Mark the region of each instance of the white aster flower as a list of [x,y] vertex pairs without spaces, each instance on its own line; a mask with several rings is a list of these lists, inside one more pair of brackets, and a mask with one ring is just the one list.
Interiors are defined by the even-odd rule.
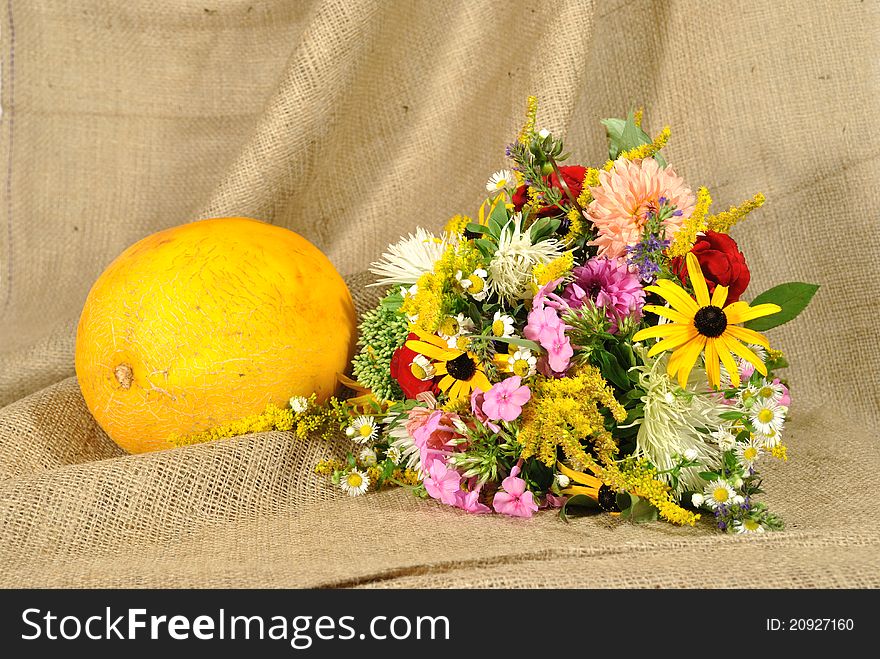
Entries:
[[490,192],[497,192],[515,187],[516,181],[514,174],[509,170],[498,170],[490,176],[486,185],[486,190]]
[[401,462],[402,456],[400,450],[395,446],[390,446],[386,452],[386,457],[392,462],[397,465]]
[[487,296],[489,291],[487,283],[488,272],[482,268],[477,268],[471,274],[466,276],[459,270],[455,275],[457,282],[461,288],[477,301],[483,301]]
[[498,246],[488,266],[490,288],[500,297],[509,303],[528,298],[532,294],[533,268],[539,264],[545,264],[559,257],[562,253],[562,246],[556,239],[550,239],[532,243],[530,231],[522,228],[522,215],[516,212],[502,229],[498,242]]
[[508,356],[507,360],[508,364],[507,370],[512,373],[522,378],[530,377],[536,373],[537,358],[528,348],[519,348],[513,354]]
[[759,432],[753,433],[752,437],[758,444],[764,448],[770,449],[778,445],[781,440],[781,432],[772,428],[766,433]]
[[340,488],[350,496],[354,497],[364,494],[369,486],[369,476],[364,472],[353,468],[349,473],[344,474],[340,481]]
[[382,255],[382,260],[372,263],[368,270],[381,278],[371,285],[375,286],[401,284],[410,285],[415,284],[422,274],[433,271],[434,265],[443,255],[449,243],[447,236],[439,237],[419,227],[414,234],[410,234],[395,244],[390,245],[387,252]]
[[765,532],[764,526],[758,521],[751,518],[744,518],[746,519],[734,521],[733,530],[738,534],[746,534],[761,533]]
[[778,404],[783,397],[785,392],[785,389],[781,383],[775,383],[764,380],[757,389],[757,396],[764,401],[769,401]]
[[762,448],[763,444],[760,440],[756,440],[754,437],[747,442],[739,443],[736,448],[736,455],[740,463],[745,469],[749,470],[753,469],[755,463],[763,453]]
[[359,452],[358,458],[362,465],[369,467],[375,466],[377,463],[377,453],[373,448],[369,447],[365,447]]
[[750,411],[750,419],[755,429],[760,433],[767,436],[781,432],[785,420],[786,408],[769,401],[763,400],[759,403],[754,405]]
[[378,436],[378,426],[374,418],[365,414],[354,419],[350,425],[346,429],[346,433],[355,443],[366,443],[370,441],[374,441]]
[[727,481],[720,479],[715,479],[705,486],[704,493],[704,503],[714,510],[720,505],[730,505],[736,502],[738,496],[733,488]]
[[427,381],[433,379],[436,369],[429,359],[428,359],[423,355],[419,354],[414,357],[410,366],[410,370],[413,376],[422,381]]
[[514,319],[510,315],[504,314],[499,310],[495,312],[491,328],[491,334],[496,337],[510,337],[514,335]]
[[300,414],[306,411],[308,407],[309,403],[308,399],[302,396],[295,396],[290,399],[289,404],[291,408],[295,413]]
[[[710,435],[703,434],[699,429],[724,427],[726,422],[719,416],[730,409],[707,391],[703,392],[697,390],[699,379],[696,375],[685,392],[667,376],[666,369],[667,359],[665,355],[653,360],[647,358],[647,352],[643,346],[640,351],[647,364],[638,368],[640,386],[646,393],[641,399],[644,404],[644,417],[635,423],[640,424],[636,444],[636,455],[645,457],[661,472],[673,469],[679,462],[679,456],[694,454],[699,466],[682,468],[676,490],[679,495],[686,490],[695,491],[702,489],[705,481],[699,477],[699,472],[717,469],[720,465],[722,451]],[[670,481],[670,474],[661,474],[661,478]],[[704,378],[699,386],[706,386]]]

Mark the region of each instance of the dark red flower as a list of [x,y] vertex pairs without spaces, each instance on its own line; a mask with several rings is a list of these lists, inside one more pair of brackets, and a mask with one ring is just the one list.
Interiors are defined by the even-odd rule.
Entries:
[[[576,199],[581,193],[586,170],[584,166],[564,166],[559,168],[561,175],[571,194]],[[527,193],[527,188],[524,184],[515,190],[512,200],[516,211],[521,211],[528,200]],[[559,178],[554,171],[543,178],[549,188],[560,190],[562,202],[566,201],[568,197],[560,184]],[[538,213],[538,217],[553,216],[564,213],[563,209],[558,206],[544,206]]]
[[[734,240],[727,235],[707,230],[704,236],[699,236],[691,251],[697,259],[707,283],[710,294],[714,292],[716,285],[728,286],[727,303],[736,302],[745,291],[750,281],[750,272],[743,255]],[[686,258],[678,257],[671,261],[672,270],[682,282],[686,282],[687,274]]]
[[[421,380],[414,375],[411,368],[414,358],[419,354],[403,345],[393,355],[390,364],[390,373],[392,377],[400,386],[407,399],[415,399],[418,394],[431,390],[433,386],[433,379]],[[419,336],[411,332],[406,340],[418,340]]]

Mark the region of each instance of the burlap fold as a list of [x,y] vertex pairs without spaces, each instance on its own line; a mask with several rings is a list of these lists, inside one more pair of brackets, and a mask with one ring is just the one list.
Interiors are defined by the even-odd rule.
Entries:
[[[880,137],[871,127],[878,112],[877,3],[737,2],[497,2],[219,0],[142,2],[13,0],[2,7],[2,126],[0,132],[0,419],[0,586],[322,586],[877,587],[880,583],[876,494],[880,487],[877,425],[880,418],[876,314]],[[347,278],[361,313],[376,300],[362,273],[388,242],[419,225],[438,230],[454,212],[475,212],[485,176],[504,165],[504,145],[517,133],[528,93],[541,96],[540,123],[566,138],[578,161],[601,163],[606,153],[599,119],[645,105],[648,130],[674,129],[667,157],[692,186],[707,185],[720,209],[763,190],[768,204],[734,232],[754,273],[748,297],[778,282],[817,281],[823,288],[804,316],[769,335],[788,354],[795,407],[786,435],[791,461],[765,466],[766,501],[788,521],[787,531],[748,538],[716,534],[708,523],[689,530],[658,523],[635,527],[600,515],[565,524],[548,512],[529,520],[467,515],[398,490],[352,499],[312,473],[316,460],[344,451],[344,440],[298,442],[286,433],[266,433],[140,456],[125,455],[92,420],[73,377],[74,326],[89,287],[105,266],[128,244],[158,229],[209,216],[246,214],[297,230],[323,249]]]

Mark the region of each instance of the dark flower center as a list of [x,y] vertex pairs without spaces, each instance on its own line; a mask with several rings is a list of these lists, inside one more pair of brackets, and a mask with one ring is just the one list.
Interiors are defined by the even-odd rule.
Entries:
[[603,484],[598,491],[598,502],[602,510],[608,512],[620,512],[616,499],[616,493],[612,488],[605,484]]
[[462,353],[461,355],[447,362],[447,373],[452,377],[457,380],[467,381],[473,376],[476,370],[476,365],[473,359],[466,353]]
[[714,305],[711,305],[700,308],[694,316],[694,325],[697,331],[702,335],[710,338],[714,338],[723,334],[727,326],[727,317],[722,309]]

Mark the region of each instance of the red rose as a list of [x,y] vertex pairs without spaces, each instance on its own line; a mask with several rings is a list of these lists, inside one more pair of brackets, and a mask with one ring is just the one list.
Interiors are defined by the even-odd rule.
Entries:
[[[581,194],[586,168],[582,166],[564,166],[559,168],[562,178],[571,194],[576,199]],[[512,199],[516,211],[521,211],[523,206],[528,202],[527,187],[524,185],[517,188]],[[543,179],[549,188],[560,190],[562,200],[567,200],[568,196],[560,185],[558,177],[554,171]],[[560,215],[564,212],[559,206],[545,206],[538,213],[539,217]]]
[[[714,292],[716,285],[728,286],[727,303],[738,301],[750,282],[750,272],[743,256],[734,240],[727,235],[707,230],[704,236],[699,236],[691,251],[697,259],[707,283],[710,294]],[[687,276],[686,258],[678,257],[671,262],[672,270],[684,283]]]
[[[412,373],[411,366],[415,357],[419,354],[403,345],[393,355],[390,364],[390,373],[392,377],[400,386],[407,399],[415,399],[418,394],[433,389],[433,379],[421,380]],[[418,340],[419,336],[411,332],[406,340]]]

